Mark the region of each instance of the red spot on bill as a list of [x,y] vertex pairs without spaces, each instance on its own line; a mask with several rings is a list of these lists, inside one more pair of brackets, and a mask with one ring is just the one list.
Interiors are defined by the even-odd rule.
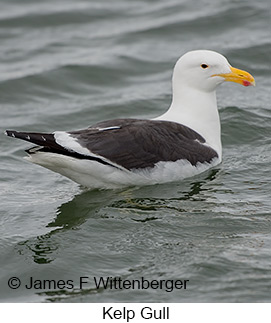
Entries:
[[252,84],[252,83],[246,80],[243,80],[243,85],[247,87],[247,86],[251,86]]

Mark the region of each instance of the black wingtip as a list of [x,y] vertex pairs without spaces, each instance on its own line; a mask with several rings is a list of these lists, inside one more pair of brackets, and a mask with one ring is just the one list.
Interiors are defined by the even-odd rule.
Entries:
[[7,136],[23,140],[30,142],[36,142],[32,140],[31,135],[34,135],[31,133],[26,132],[22,132],[11,130],[6,130],[5,133]]
[[58,149],[66,149],[61,146],[55,141],[54,134],[42,133],[27,132],[23,132],[11,130],[6,130],[6,132],[5,132],[7,136],[19,139],[36,144],[37,145],[44,147],[48,147]]
[[10,137],[14,137],[15,138],[16,137],[15,132],[16,134],[16,131],[10,130],[6,130],[5,132],[5,136],[6,135]]

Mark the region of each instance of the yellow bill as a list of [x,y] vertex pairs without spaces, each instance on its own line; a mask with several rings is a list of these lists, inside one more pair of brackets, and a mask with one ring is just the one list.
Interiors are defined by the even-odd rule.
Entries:
[[249,73],[245,71],[232,67],[231,66],[231,71],[230,73],[218,74],[212,75],[214,76],[218,76],[222,77],[227,81],[233,82],[241,84],[245,86],[255,86],[255,80],[253,76]]

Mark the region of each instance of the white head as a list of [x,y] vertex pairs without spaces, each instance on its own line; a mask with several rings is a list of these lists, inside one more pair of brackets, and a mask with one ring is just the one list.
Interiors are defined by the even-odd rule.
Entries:
[[217,86],[225,81],[230,81],[242,84],[243,86],[255,85],[254,78],[249,73],[232,67],[224,56],[213,51],[205,50],[194,50],[196,51],[191,51],[182,56],[177,62],[174,69],[173,80],[174,91],[178,91],[178,87],[184,86],[207,92],[211,92],[215,90]]
[[222,154],[220,134],[220,123],[216,99],[216,87],[225,81],[232,81],[246,86],[255,85],[255,80],[249,73],[232,67],[225,57],[218,53],[207,50],[197,50],[186,53],[178,60],[175,66],[173,74],[173,91],[172,102],[167,112],[155,119],[173,121],[183,124],[191,128],[200,134],[205,138],[207,144],[215,149],[221,159]]

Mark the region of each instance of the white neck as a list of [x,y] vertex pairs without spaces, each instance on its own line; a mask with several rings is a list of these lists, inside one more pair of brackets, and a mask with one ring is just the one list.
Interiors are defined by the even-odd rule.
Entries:
[[155,118],[157,120],[163,120],[176,122],[187,126],[201,135],[206,140],[206,144],[216,150],[221,160],[222,156],[220,122],[218,111],[217,109],[216,94],[215,90],[210,92],[196,90],[184,85],[184,86],[174,89],[174,81],[173,83],[173,96],[171,105],[167,112],[159,117]]

